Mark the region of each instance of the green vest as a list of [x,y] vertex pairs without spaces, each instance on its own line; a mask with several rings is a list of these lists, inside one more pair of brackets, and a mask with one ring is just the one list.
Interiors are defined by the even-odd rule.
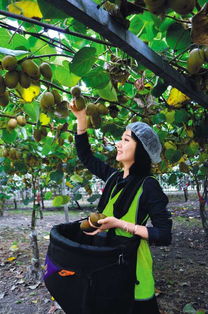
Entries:
[[[155,292],[155,286],[152,269],[152,258],[149,246],[148,241],[142,238],[137,251],[136,277],[139,282],[140,283],[135,285],[135,300],[145,300],[149,299],[153,297]],[[139,200],[143,190],[143,186],[141,186],[135,196],[132,202],[128,211],[121,219],[122,220],[136,224],[137,219],[137,211]],[[120,194],[122,190],[120,190],[114,197],[110,198],[103,212],[107,216],[113,216],[113,205],[117,199]],[[115,229],[116,235],[131,237],[133,235],[119,228]],[[145,220],[149,218],[146,216]],[[111,194],[112,196],[113,190]]]

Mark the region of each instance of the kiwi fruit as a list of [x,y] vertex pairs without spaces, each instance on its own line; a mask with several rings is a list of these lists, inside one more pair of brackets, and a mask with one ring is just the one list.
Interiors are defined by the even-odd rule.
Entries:
[[83,220],[80,224],[80,228],[82,231],[91,232],[95,231],[97,229],[92,227],[91,227],[88,220],[86,219],[87,220]]
[[93,128],[93,126],[91,122],[91,117],[89,116],[87,116],[87,128]]
[[70,143],[74,142],[73,141],[73,137],[70,133],[68,137],[69,144]]
[[9,149],[5,148],[3,151],[3,157],[6,157],[4,158],[9,157]]
[[53,108],[55,104],[55,102],[54,95],[50,92],[45,92],[42,96],[40,102],[40,104],[42,108],[48,110],[46,109],[51,109],[51,107]]
[[23,72],[24,72],[30,77],[34,79],[35,79],[35,80],[40,78],[40,71],[38,66],[35,62],[30,59],[26,59],[28,60],[23,61],[21,65]]
[[165,2],[167,1],[165,0],[144,0],[146,6],[150,12],[156,15],[159,15],[164,13],[166,8]]
[[89,219],[91,224],[96,227],[100,227],[102,225],[97,222],[98,220],[106,218],[106,216],[104,214],[96,212],[94,212],[90,214]]
[[105,115],[109,113],[107,112],[109,112],[107,107],[104,105],[106,104],[100,103],[97,104],[98,111],[101,115]]
[[9,102],[9,94],[6,90],[4,93],[0,95],[0,105],[6,107]]
[[121,104],[125,104],[129,99],[127,96],[123,95],[119,95],[118,98],[118,102]]
[[50,92],[53,94],[54,98],[55,104],[59,105],[61,103],[62,99],[61,95],[60,95],[56,89],[54,89]]
[[190,74],[194,74],[198,73],[201,67],[205,60],[204,50],[199,48],[194,48],[190,53],[188,58],[187,67],[188,70]]
[[8,128],[12,129],[16,128],[17,124],[17,120],[15,118],[11,118],[11,120],[10,118],[7,124]]
[[69,105],[68,101],[64,101],[66,100],[62,101],[58,106],[57,105],[55,110],[58,114],[58,115],[64,118],[68,117],[69,113],[68,107]]
[[188,14],[192,12],[195,6],[195,0],[169,0],[169,7],[175,11],[177,13],[183,15]]
[[43,76],[45,78],[49,80],[51,80],[52,76],[52,72],[51,68],[49,64],[45,62],[44,62],[40,64],[39,68],[40,72]]
[[101,121],[102,123],[101,116],[98,114],[94,114],[90,116],[90,120],[92,125],[94,129],[97,129],[101,127]]
[[110,105],[109,108],[109,113],[112,118],[116,118],[118,115],[119,110],[118,109],[116,105]]
[[16,69],[17,65],[17,60],[15,56],[8,55],[4,57],[1,62],[3,69],[10,71],[12,71]]
[[18,125],[23,126],[27,125],[26,124],[26,120],[24,116],[20,115],[16,117],[16,118]]
[[5,92],[6,88],[6,87],[3,76],[1,74],[0,76],[0,94],[3,94]]
[[94,103],[88,103],[86,107],[86,114],[88,115],[92,115],[97,113],[99,109],[97,107]]
[[5,75],[4,81],[6,86],[10,88],[15,88],[17,86],[19,79],[19,73],[16,71],[8,71]]
[[77,97],[81,96],[81,90],[79,86],[76,86],[72,87],[70,91],[73,97]]
[[37,129],[35,129],[33,135],[36,142],[39,142],[40,141],[42,137],[41,130]]
[[19,81],[20,85],[24,88],[29,88],[29,87],[31,83],[31,79],[27,74],[22,71],[19,73]]
[[204,49],[203,47],[204,55],[206,62],[208,62],[208,47],[205,47]]
[[47,130],[47,128],[46,127],[42,127],[40,128],[41,136],[42,137],[46,137],[48,133]]
[[13,160],[16,160],[17,158],[16,148],[10,148],[9,153],[9,158]]
[[78,96],[80,97],[76,97],[75,100],[75,105],[78,111],[80,111],[85,108],[86,104],[85,106],[85,100],[83,96]]

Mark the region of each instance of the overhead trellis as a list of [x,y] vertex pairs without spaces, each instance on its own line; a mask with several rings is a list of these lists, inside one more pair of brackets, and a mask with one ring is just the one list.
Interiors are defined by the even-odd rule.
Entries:
[[176,88],[188,96],[194,101],[205,107],[208,105],[208,96],[197,90],[193,79],[187,78],[172,67],[161,57],[151,49],[142,41],[128,30],[126,30],[124,26],[113,19],[109,13],[90,0],[82,0],[78,1],[74,0],[45,0],[55,5],[56,7],[85,25],[100,34],[136,60],[137,62],[142,64],[164,80],[168,84]]

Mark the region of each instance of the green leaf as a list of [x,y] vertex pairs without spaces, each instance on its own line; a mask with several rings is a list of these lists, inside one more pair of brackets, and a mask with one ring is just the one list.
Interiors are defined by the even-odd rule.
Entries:
[[1,10],[5,10],[6,11],[7,10],[8,0],[1,0]]
[[71,23],[72,24],[70,24],[74,31],[79,33],[86,34],[87,29],[86,25],[83,24],[78,21],[79,20],[73,19]]
[[97,88],[96,93],[98,93],[98,95],[104,99],[111,101],[115,101],[119,100],[117,98],[117,94],[115,88],[113,86],[111,81],[109,81],[109,82],[106,86],[106,87],[102,89],[98,89]]
[[207,0],[198,0],[199,5],[202,6],[206,3],[207,3]]
[[123,135],[124,128],[114,123],[107,123],[101,127],[102,131],[108,135],[112,135],[117,138],[121,137],[122,133]]
[[103,89],[107,85],[110,80],[110,76],[109,73],[102,69],[104,68],[100,67],[97,67],[97,68],[90,71],[87,75],[83,77],[83,80],[87,85],[88,86],[92,88],[99,89]]
[[90,70],[93,64],[95,63],[96,59],[96,49],[93,47],[85,47],[83,48],[82,48],[75,54],[73,59],[70,65],[70,68],[71,72],[75,73],[76,75],[81,77],[87,74]]
[[168,45],[167,44],[164,40],[160,39],[156,39],[152,41],[150,45],[150,48],[155,51],[158,52],[163,52],[163,51],[168,49]]
[[10,144],[14,142],[15,142],[15,141],[17,137],[17,132],[15,130],[11,130],[3,129],[2,132],[2,138],[4,142]]
[[44,195],[44,199],[46,200],[50,200],[52,197],[52,192],[50,191],[46,192]]
[[79,82],[80,78],[81,77],[74,74],[75,73],[70,72],[69,68],[65,66],[58,66],[58,64],[55,68],[55,69],[53,72],[53,78],[59,82],[60,86],[65,86],[70,87],[74,86]]
[[171,163],[175,163],[180,160],[181,156],[182,158],[182,153],[180,151],[171,149],[167,149],[165,152],[166,159],[167,158],[170,162]]
[[54,181],[58,183],[60,183],[61,179],[62,180],[64,173],[62,171],[58,170],[57,171],[51,172],[50,175],[50,180]]
[[53,19],[53,18],[57,19],[68,18],[68,14],[66,14],[63,6],[63,10],[61,10],[52,4],[48,1],[42,0],[37,0],[38,2],[39,7],[41,12],[43,16],[43,19]]
[[158,124],[162,122],[165,122],[166,120],[166,116],[162,113],[157,113],[159,114],[155,114],[152,118],[152,121],[154,124]]
[[52,203],[54,207],[58,207],[62,205],[63,203],[63,197],[61,196],[57,196],[53,199]]
[[71,176],[70,179],[71,180],[75,182],[82,183],[83,182],[83,178],[77,174],[75,174]]
[[94,194],[88,198],[87,201],[91,203],[95,201],[99,198],[100,198],[100,194]]
[[33,102],[31,103],[25,103],[23,106],[24,111],[28,114],[32,121],[33,122],[37,122],[39,120],[39,116],[40,112],[39,103],[37,102]]
[[70,199],[71,199],[70,196],[66,195],[64,195],[62,196],[63,200],[63,204],[65,204],[69,203]]
[[177,175],[173,173],[173,175],[172,173],[168,179],[168,183],[171,185],[176,185],[177,181]]
[[191,41],[190,30],[185,30],[181,23],[177,23],[177,22],[170,25],[167,31],[166,38],[167,44],[168,42],[169,47],[175,50],[181,50],[185,49],[191,45]]
[[188,121],[189,117],[189,115],[185,109],[179,109],[181,110],[176,110],[175,115],[175,121],[178,123],[180,123],[184,122],[184,123]]
[[43,143],[42,150],[42,154],[44,155],[48,155],[48,154],[52,149],[53,148],[52,144],[54,139],[51,137],[47,136],[44,140],[43,138],[44,145]]
[[77,201],[81,199],[82,198],[82,194],[78,193],[77,193],[73,196],[73,200]]
[[135,34],[136,35],[140,35],[140,37],[143,31],[144,33],[145,26],[144,28],[144,23],[140,16],[141,15],[135,15],[131,21],[129,29],[129,31]]

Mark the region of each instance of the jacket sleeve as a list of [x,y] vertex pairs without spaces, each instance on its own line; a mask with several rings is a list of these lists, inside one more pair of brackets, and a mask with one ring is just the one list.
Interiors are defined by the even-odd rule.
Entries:
[[88,135],[86,131],[85,133],[84,133],[80,135],[76,134],[75,137],[75,141],[78,157],[85,167],[92,173],[104,181],[106,181],[111,174],[116,171],[117,171],[117,169],[110,166],[104,162],[100,159],[94,156],[91,150],[91,148],[88,139]]
[[164,193],[159,183],[156,179],[150,177],[143,183],[143,192],[140,199],[139,207],[142,207],[138,209],[145,212],[149,215],[151,222],[152,226],[147,226],[150,244],[154,244],[159,246],[168,245],[171,243],[172,237],[171,231],[172,227],[172,223],[171,214],[166,207],[168,203],[168,197]]

